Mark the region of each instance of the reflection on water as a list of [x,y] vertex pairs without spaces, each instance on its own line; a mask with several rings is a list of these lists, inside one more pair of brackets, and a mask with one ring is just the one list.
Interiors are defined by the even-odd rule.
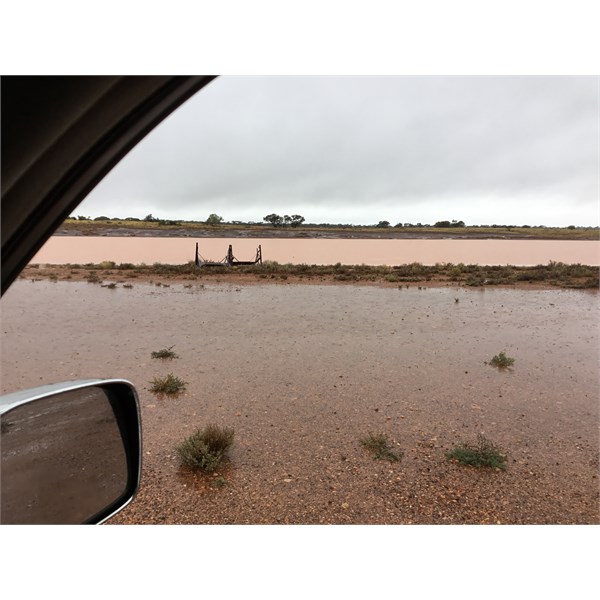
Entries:
[[228,245],[232,243],[235,256],[240,260],[253,260],[258,244],[262,246],[264,260],[298,264],[346,264],[391,265],[417,262],[430,265],[444,262],[489,265],[538,265],[553,261],[575,264],[600,265],[600,241],[510,240],[418,239],[408,240],[304,239],[214,238],[85,237],[54,236],[35,256],[31,262],[54,264],[100,262],[108,259],[117,262],[182,264],[194,259],[195,241],[199,242],[200,253],[206,260],[220,260],[226,256]]

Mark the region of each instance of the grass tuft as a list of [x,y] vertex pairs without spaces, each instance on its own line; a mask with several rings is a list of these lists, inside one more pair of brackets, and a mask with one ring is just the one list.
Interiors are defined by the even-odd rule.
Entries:
[[477,444],[465,444],[456,447],[445,455],[449,458],[457,460],[459,463],[480,468],[486,467],[505,470],[506,466],[506,456],[500,447],[497,446],[482,434],[478,434]]
[[499,354],[494,356],[490,361],[490,364],[499,368],[505,368],[509,367],[513,365],[515,361],[515,359],[506,355],[505,352],[500,352]]
[[233,442],[234,432],[233,428],[223,428],[214,424],[209,424],[203,430],[198,429],[178,446],[176,450],[182,464],[192,469],[210,473],[215,471]]
[[154,378],[151,383],[150,392],[160,395],[176,395],[185,390],[186,382],[179,378],[169,373],[166,377],[160,378]]
[[158,351],[152,351],[151,356],[152,358],[163,359],[174,359],[180,357],[176,353],[171,350],[175,346],[170,346],[170,347],[162,349]]
[[376,460],[380,459],[392,462],[399,461],[403,456],[403,452],[393,453],[390,447],[387,436],[384,433],[376,434],[369,433],[366,437],[360,440],[360,443],[366,448],[373,453],[375,461]]

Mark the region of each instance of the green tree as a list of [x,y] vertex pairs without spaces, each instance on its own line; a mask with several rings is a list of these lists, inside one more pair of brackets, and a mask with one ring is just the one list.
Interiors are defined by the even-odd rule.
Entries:
[[376,226],[376,227],[381,228],[385,228],[390,227],[390,223],[391,222],[383,220],[385,221],[380,221]]
[[263,221],[265,221],[272,224],[274,227],[278,227],[283,225],[284,221],[283,217],[277,214],[273,213],[268,215],[263,218]]
[[452,222],[445,220],[446,221],[442,221],[436,222],[434,226],[439,228],[460,227],[465,227],[465,225],[464,221],[462,221],[452,220]]
[[215,213],[211,213],[213,214],[210,214],[206,221],[206,224],[213,226],[219,225],[221,222],[222,224],[223,218]]
[[294,227],[299,227],[305,220],[304,216],[298,215],[292,215],[291,220],[291,226]]

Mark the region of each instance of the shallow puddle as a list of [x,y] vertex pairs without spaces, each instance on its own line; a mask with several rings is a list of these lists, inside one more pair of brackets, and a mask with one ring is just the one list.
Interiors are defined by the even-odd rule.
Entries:
[[[560,290],[538,291],[491,289],[293,285],[171,285],[167,288],[146,284],[108,289],[86,283],[18,280],[2,299],[2,392],[58,381],[94,377],[122,377],[135,383],[141,400],[144,442],[144,476],[139,497],[112,521],[144,523],[470,523],[489,522],[538,523],[598,523],[598,293]],[[174,448],[184,437],[211,421],[235,428],[235,440],[222,489],[212,486],[210,477],[181,474]],[[482,474],[449,462],[444,454],[456,443],[473,440],[480,431],[505,449],[510,459],[507,472]],[[386,433],[405,454],[400,464],[371,460],[358,441],[369,431]],[[186,391],[179,398],[156,398],[148,390],[151,379],[171,372],[188,382]],[[515,359],[513,368],[501,371],[485,363],[502,350]],[[172,346],[180,358],[169,361],[151,359],[150,352]]]

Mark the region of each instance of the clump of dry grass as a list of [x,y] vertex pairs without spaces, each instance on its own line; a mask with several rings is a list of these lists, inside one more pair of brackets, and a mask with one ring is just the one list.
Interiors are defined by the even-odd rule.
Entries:
[[151,356],[152,358],[163,359],[174,359],[180,357],[176,353],[171,350],[175,346],[170,346],[170,347],[162,349],[158,351],[152,351]]
[[233,442],[234,432],[232,428],[221,427],[214,424],[209,424],[203,430],[198,429],[181,443],[177,448],[177,453],[182,464],[192,469],[210,473],[215,471]]
[[506,456],[502,449],[489,440],[482,434],[478,434],[477,442],[474,444],[464,444],[456,447],[445,455],[449,458],[457,460],[461,464],[473,466],[479,468],[486,467],[504,470],[506,467]]
[[169,374],[165,377],[160,378],[158,377],[154,378],[151,383],[150,391],[158,395],[169,395],[174,396],[185,390],[186,382],[172,374]]
[[362,445],[374,454],[374,459],[383,459],[392,462],[398,461],[403,457],[403,453],[401,452],[394,453],[390,447],[387,436],[383,433],[375,434],[369,433],[366,437],[360,440],[361,444]]

